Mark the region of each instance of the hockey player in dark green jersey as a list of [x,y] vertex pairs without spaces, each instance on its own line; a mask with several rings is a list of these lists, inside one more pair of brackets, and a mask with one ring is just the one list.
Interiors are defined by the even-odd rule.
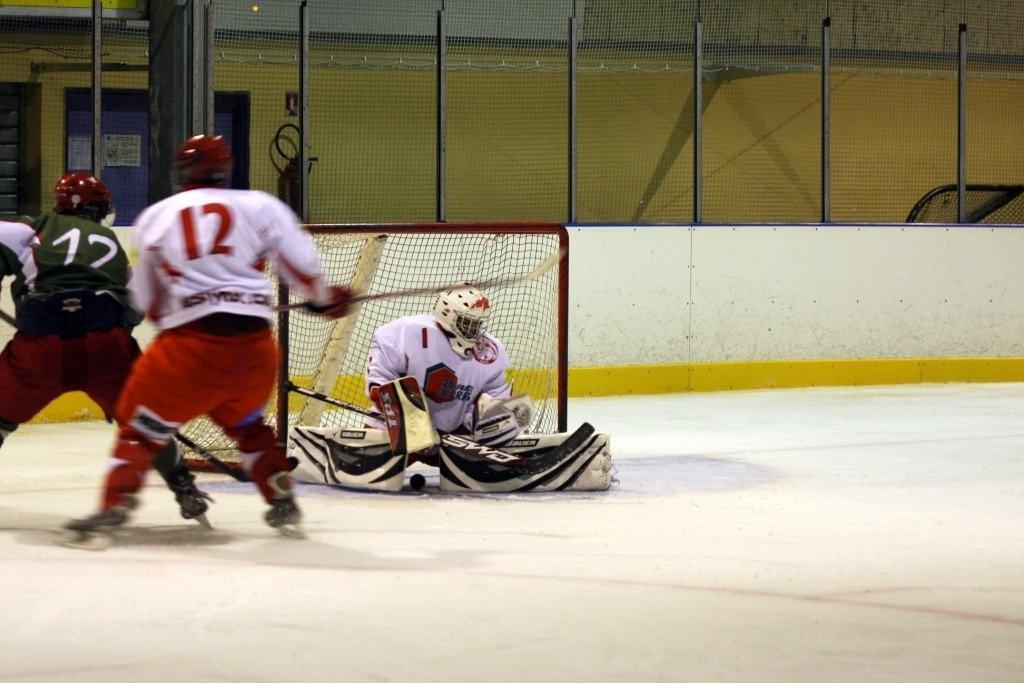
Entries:
[[[16,334],[0,354],[0,444],[22,423],[34,417],[45,405],[65,392],[79,390],[90,396],[108,416],[112,415],[119,393],[140,350],[130,331],[143,317],[130,306],[127,289],[129,267],[126,253],[110,228],[114,215],[111,193],[101,181],[85,172],[62,175],[54,189],[54,213],[45,214],[31,223],[0,221],[0,278],[13,275],[12,294],[16,308]],[[205,523],[208,496],[199,491],[172,441],[156,458],[155,466],[176,496],[183,517]]]

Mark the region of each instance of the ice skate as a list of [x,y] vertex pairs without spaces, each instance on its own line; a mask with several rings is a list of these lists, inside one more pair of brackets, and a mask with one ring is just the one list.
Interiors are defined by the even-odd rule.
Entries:
[[271,502],[271,508],[265,513],[264,518],[267,524],[278,531],[281,535],[294,538],[306,538],[300,526],[302,516],[293,496],[288,496],[278,498]]
[[166,477],[168,486],[174,493],[179,506],[181,516],[186,520],[195,519],[205,531],[213,529],[205,514],[209,507],[209,503],[213,500],[211,496],[197,488],[195,481],[195,477],[184,465],[180,465]]
[[64,545],[76,548],[97,550],[104,549],[109,546],[112,539],[111,532],[115,529],[122,526],[128,521],[130,511],[137,507],[137,499],[133,496],[125,495],[121,505],[105,509],[86,517],[71,520],[64,525],[64,529],[68,532]]

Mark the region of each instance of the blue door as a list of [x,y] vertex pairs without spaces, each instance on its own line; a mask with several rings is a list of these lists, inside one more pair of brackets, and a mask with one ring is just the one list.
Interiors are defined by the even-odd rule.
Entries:
[[[146,90],[104,89],[102,95],[102,132],[105,146],[105,165],[102,172],[102,179],[112,192],[117,214],[116,225],[130,225],[138,214],[148,205],[149,152],[149,100]],[[249,101],[247,93],[217,93],[215,97],[214,127],[217,134],[223,135],[231,145],[235,159],[232,187],[249,188]],[[89,170],[91,162],[91,90],[79,88],[67,88],[66,93],[65,168],[69,171]]]

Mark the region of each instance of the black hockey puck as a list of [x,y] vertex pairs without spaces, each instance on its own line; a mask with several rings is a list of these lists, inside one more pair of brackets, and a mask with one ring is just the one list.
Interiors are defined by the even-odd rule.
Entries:
[[413,490],[418,491],[424,488],[426,481],[425,477],[419,473],[415,473],[410,476],[409,485]]

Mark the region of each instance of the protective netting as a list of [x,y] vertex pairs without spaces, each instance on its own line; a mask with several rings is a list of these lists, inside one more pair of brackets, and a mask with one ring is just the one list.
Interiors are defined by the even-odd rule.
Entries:
[[333,0],[315,0],[310,3],[310,136],[312,147],[310,218],[314,221],[427,221],[435,218],[436,118],[435,112],[436,82],[436,11],[440,3],[356,3]]
[[[509,227],[451,226],[443,227],[426,225],[413,227],[381,226],[366,228],[314,227],[314,236],[327,277],[334,282],[349,283],[358,290],[373,293],[443,285],[463,281],[522,278],[566,244],[565,231],[558,226]],[[552,432],[559,428],[559,398],[565,391],[559,333],[566,295],[564,272],[557,266],[535,280],[487,291],[493,309],[485,328],[504,343],[510,362],[508,374],[516,393],[529,393],[539,410],[529,431]],[[365,396],[363,374],[372,334],[377,327],[398,317],[433,312],[435,293],[366,302],[356,314],[334,322],[300,312],[289,315],[289,372],[291,381],[363,408],[372,408]],[[289,424],[360,427],[364,417],[356,412],[335,409],[321,402],[292,394],[289,403]],[[233,447],[216,427],[204,419],[190,423],[184,434],[210,451],[231,451]]]
[[[149,44],[148,23],[144,21],[104,16],[102,24],[103,84],[103,99],[101,123],[103,158],[101,177],[114,196],[118,225],[131,225],[137,215],[149,205],[150,105],[148,89],[149,79]],[[89,129],[88,111],[76,110],[68,112],[67,125],[71,126],[73,113],[81,124],[75,131],[76,136]],[[88,95],[89,90],[78,91],[80,97]],[[69,110],[72,93],[68,93]]]
[[499,3],[464,0],[446,1],[448,77],[447,82],[447,217],[451,220],[557,220],[566,217],[568,165],[567,159],[568,21],[572,6],[570,0],[507,0]]
[[703,75],[703,184],[703,222],[814,221],[820,218],[821,40],[822,7],[817,3],[797,3],[781,0],[755,0],[741,4],[728,0],[714,0],[702,2],[704,54]]
[[[30,7],[0,8],[0,156],[0,213],[34,215],[51,208],[53,184],[67,170],[89,170],[92,164],[91,129],[92,18],[89,10],[67,10],[57,14]],[[121,224],[134,216],[134,208],[145,206],[145,178],[148,134],[147,66],[148,62],[148,23],[105,9],[101,29],[101,66],[103,87],[101,176],[111,189]],[[117,176],[122,172],[144,177],[140,184]]]
[[298,195],[285,196],[281,174],[290,159],[297,157],[298,152],[299,26],[298,2],[221,2],[214,3],[215,38],[214,43],[215,131],[232,141],[243,136],[247,144],[232,144],[236,155],[236,169],[240,164],[246,171],[235,185],[264,191],[293,202]]
[[627,3],[585,2],[578,10],[578,218],[582,221],[689,221],[692,217],[693,195],[693,26],[696,14],[696,0],[684,0],[672,3],[644,1]]
[[[966,162],[969,183],[1024,184],[1024,118],[1020,115],[1024,94],[1024,3],[971,2],[967,11],[967,35],[968,61]],[[1016,213],[1012,222],[1024,222]]]
[[956,180],[957,80],[957,3],[943,3],[940,9],[933,0],[904,0],[884,9],[853,0],[832,1],[832,162],[832,220],[846,222],[902,221],[911,205],[930,188]]
[[[892,2],[759,0],[701,0],[704,35],[704,222],[806,221],[820,216],[820,36],[822,19],[832,16],[831,212],[833,221],[900,221],[927,189],[956,181],[957,33],[960,22],[967,23],[968,70],[966,164],[969,183],[1009,184],[1024,182],[1024,118],[1017,115],[1024,96],[1024,2],[897,0]],[[693,200],[693,30],[698,0],[445,0],[447,63],[447,218],[565,220],[567,212],[568,18],[578,17],[578,218],[583,221],[648,222],[691,220]],[[367,3],[354,0],[309,0],[310,62],[311,221],[422,221],[435,219],[437,0]],[[0,211],[34,214],[47,207],[54,179],[68,167],[81,165],[91,59],[90,10],[39,0],[0,7]],[[237,183],[283,195],[295,188],[284,171],[297,154],[300,2],[214,0],[215,131],[231,136],[240,157]],[[124,120],[133,97],[147,109],[131,114],[140,120],[148,115],[146,66],[151,50],[178,51],[184,46],[149,45],[148,7],[123,12],[106,5],[103,29],[103,74],[109,118]],[[148,123],[136,132],[110,131],[126,186],[112,188],[126,222],[146,192]]]
[[[92,20],[87,16],[28,16],[0,14],[0,80],[5,83],[4,93],[0,98],[0,135],[4,135],[3,154],[0,163],[0,186],[4,195],[0,209],[6,214],[34,215],[50,207],[52,189],[56,180],[65,170],[64,88],[68,85],[89,88]],[[60,116],[46,115],[59,112]]]

